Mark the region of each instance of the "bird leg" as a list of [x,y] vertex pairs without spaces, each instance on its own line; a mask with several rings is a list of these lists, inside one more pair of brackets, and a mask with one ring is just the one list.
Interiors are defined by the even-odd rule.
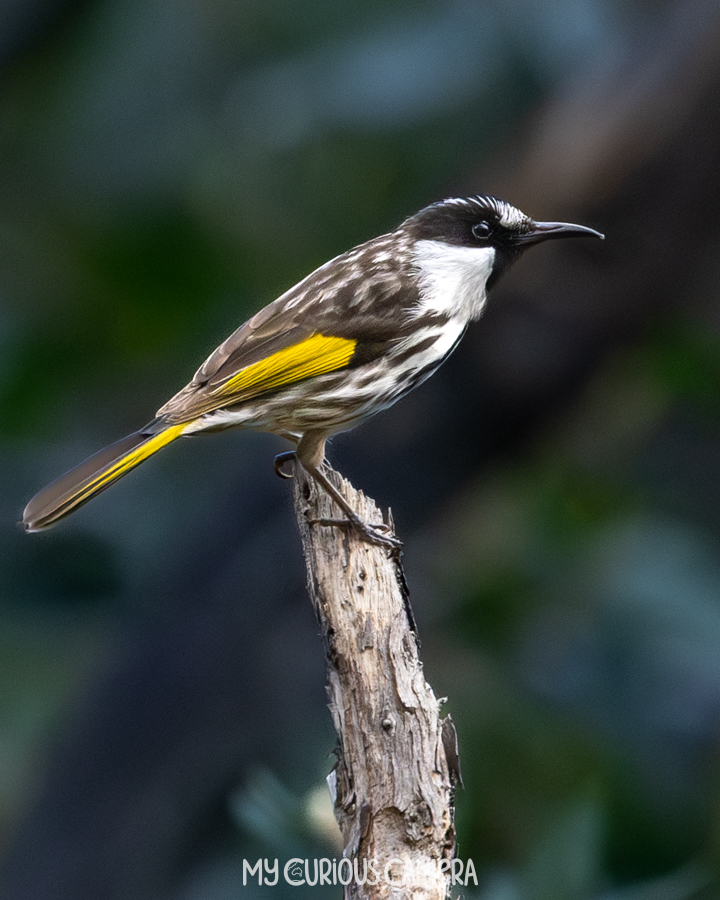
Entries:
[[[344,512],[348,519],[309,519],[309,524],[314,524],[355,528],[367,541],[398,552],[403,546],[401,541],[389,533],[391,529],[387,524],[373,525],[367,522],[353,510],[348,502],[322,471],[322,466],[324,457],[325,433],[307,431],[298,444],[297,450],[290,452],[314,480],[315,479]],[[281,454],[282,457],[289,458],[288,454]],[[276,456],[276,473],[278,469]],[[287,460],[283,459],[280,466]]]

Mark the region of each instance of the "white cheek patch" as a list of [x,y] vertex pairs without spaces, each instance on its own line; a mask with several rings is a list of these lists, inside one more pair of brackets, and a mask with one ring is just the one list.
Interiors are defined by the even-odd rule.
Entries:
[[417,315],[438,314],[453,317],[458,316],[467,322],[479,317],[485,304],[487,280],[492,272],[496,251],[491,247],[460,247],[433,240],[419,240],[414,247],[414,264],[418,272],[420,291],[420,301],[417,308]]

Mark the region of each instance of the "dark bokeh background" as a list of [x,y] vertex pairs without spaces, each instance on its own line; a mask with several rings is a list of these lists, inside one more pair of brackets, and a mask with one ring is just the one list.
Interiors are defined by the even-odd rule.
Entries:
[[242,884],[242,858],[334,855],[324,784],[335,744],[325,703],[322,651],[309,605],[288,488],[271,473],[281,442],[268,436],[233,433],[178,443],[49,534],[27,537],[15,525],[27,497],[66,468],[142,424],[235,325],[321,262],[442,196],[481,191],[501,195],[537,218],[579,221],[607,232],[606,243],[576,242],[533,250],[495,292],[488,313],[441,372],[398,406],[331,445],[333,463],[393,512],[402,537],[428,677],[458,725],[465,785],[458,797],[459,856],[476,862],[483,900],[686,900],[716,896],[720,824],[720,60],[720,10],[715,2],[587,0],[410,2],[406,0],[7,0],[0,8],[0,713],[0,896],[5,900],[218,900],[258,894]]

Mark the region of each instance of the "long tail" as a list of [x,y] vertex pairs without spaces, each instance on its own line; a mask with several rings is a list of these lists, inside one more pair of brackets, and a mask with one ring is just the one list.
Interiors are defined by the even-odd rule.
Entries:
[[31,499],[24,510],[22,523],[27,531],[34,532],[47,528],[68,515],[159,450],[181,435],[187,425],[181,424],[168,427],[156,434],[137,432],[98,452],[47,486]]

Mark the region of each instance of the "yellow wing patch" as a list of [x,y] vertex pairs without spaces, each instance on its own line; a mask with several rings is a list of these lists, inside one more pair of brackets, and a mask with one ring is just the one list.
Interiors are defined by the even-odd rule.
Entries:
[[355,350],[357,340],[316,334],[298,343],[279,351],[243,369],[224,383],[219,390],[222,395],[242,393],[252,388],[256,392],[271,390],[311,377],[334,371],[348,364]]

